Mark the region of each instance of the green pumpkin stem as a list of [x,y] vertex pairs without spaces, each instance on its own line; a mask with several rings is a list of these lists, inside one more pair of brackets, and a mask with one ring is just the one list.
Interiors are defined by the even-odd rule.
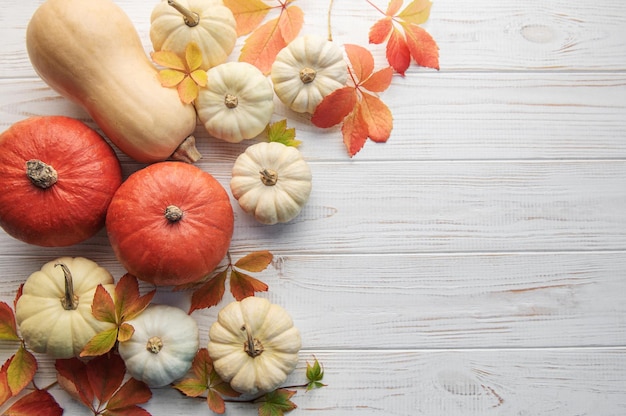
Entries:
[[186,25],[190,27],[193,27],[199,24],[200,20],[199,15],[183,6],[179,3],[174,0],[167,0],[168,4],[179,12],[183,15],[183,19]]
[[74,292],[73,280],[72,275],[69,269],[65,264],[61,263],[56,263],[55,267],[59,266],[62,268],[64,275],[65,287],[64,296],[60,300],[62,305],[65,310],[73,310],[77,309],[78,305],[78,296],[75,295]]

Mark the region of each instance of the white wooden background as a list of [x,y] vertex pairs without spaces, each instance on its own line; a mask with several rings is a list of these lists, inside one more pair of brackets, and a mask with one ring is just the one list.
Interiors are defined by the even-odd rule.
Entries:
[[[309,204],[297,219],[286,225],[262,227],[236,207],[236,225],[231,250],[235,258],[262,248],[274,252],[276,261],[260,277],[271,286],[267,297],[289,310],[303,335],[302,361],[289,382],[303,381],[305,364],[314,355],[325,365],[327,388],[294,396],[296,415],[559,415],[626,415],[626,94],[626,1],[532,0],[435,0],[426,28],[440,45],[441,72],[411,68],[404,79],[398,76],[382,97],[396,117],[392,136],[387,144],[368,143],[354,159],[347,158],[338,129],[318,130],[305,118],[277,105],[275,120],[287,117],[304,143],[300,148],[313,169],[314,187]],[[95,127],[86,114],[48,88],[33,72],[25,51],[24,34],[28,19],[41,0],[4,3],[0,15],[0,130],[27,116],[61,114],[76,117]],[[58,255],[85,255],[105,265],[118,278],[122,273],[102,232],[85,243],[65,249],[47,249],[26,245],[0,233],[0,298],[11,303],[18,285],[34,270]],[[367,45],[367,29],[381,16],[364,0],[336,0],[332,18],[334,41]],[[233,160],[247,146],[217,142],[198,129],[199,145],[205,158],[197,164],[228,186]],[[145,406],[155,415],[208,415],[207,405],[164,388]],[[118,4],[131,16],[149,53],[149,15],[156,0],[118,0]],[[297,1],[305,13],[305,33],[326,34],[327,1]],[[214,308],[193,313],[200,323],[202,344],[218,310]],[[89,414],[56,387],[51,391],[71,415]],[[39,386],[54,381],[53,363],[40,356]],[[157,300],[187,305],[187,297],[160,289]],[[228,404],[228,415],[255,415],[255,407]],[[4,361],[15,349],[14,344],[0,343],[0,360]],[[120,154],[126,175],[139,166]],[[380,67],[384,63],[382,47],[371,46]],[[387,0],[372,0],[383,9]]]

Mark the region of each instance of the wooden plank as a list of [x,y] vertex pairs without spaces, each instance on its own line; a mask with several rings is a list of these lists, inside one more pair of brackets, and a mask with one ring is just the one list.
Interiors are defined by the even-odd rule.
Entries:
[[[616,252],[566,253],[435,254],[395,255],[305,255],[277,253],[272,266],[258,276],[271,288],[264,296],[288,309],[302,334],[303,344],[308,349],[374,349],[523,347],[527,348],[626,345],[626,304],[622,301],[626,288],[626,251]],[[0,300],[12,305],[17,288],[29,275],[53,258],[41,254],[35,257],[0,256],[0,270],[5,271],[0,285]],[[220,306],[195,312],[203,341],[208,341],[208,330],[222,307],[233,299],[228,291]],[[170,288],[159,288],[155,302],[172,304],[188,310],[191,292],[171,292]],[[82,252],[109,270],[118,279],[125,271],[111,256]],[[151,289],[149,285],[142,283],[142,291]],[[233,253],[235,260],[245,254]]]
[[[473,160],[496,159],[565,159],[626,158],[626,76],[622,74],[497,74],[479,73],[463,75],[441,73],[416,77],[395,78],[391,87],[380,97],[389,105],[395,120],[391,137],[385,145],[368,142],[353,160]],[[13,123],[30,116],[62,114],[78,118],[96,127],[84,111],[52,91],[40,80],[0,80],[0,130],[4,131]],[[303,144],[300,149],[308,161],[350,161],[344,146],[339,128],[320,129],[313,126],[308,116],[296,115],[277,102],[274,120],[288,119]],[[227,143],[210,137],[200,123],[196,130],[198,146],[207,164],[232,161],[249,145],[250,141],[237,144]]]
[[[581,349],[541,349],[457,350],[445,351],[423,350],[370,351],[360,350],[322,351],[311,350],[301,352],[301,362],[287,383],[299,384],[304,380],[305,361],[317,357],[325,368],[325,388],[306,393],[301,389],[292,399],[298,407],[293,415],[315,415],[319,414],[373,416],[384,414],[398,416],[432,415],[452,416],[532,414],[548,416],[581,415],[622,416],[626,410],[626,395],[622,387],[626,384],[626,350],[622,348],[610,349],[585,348]],[[200,399],[184,398],[172,388],[154,389],[153,399],[144,407],[155,416],[179,416],[206,415],[208,411],[206,402]],[[50,391],[66,410],[66,414],[87,416],[89,412],[77,402],[72,400],[56,386]],[[227,403],[227,414],[257,416],[256,405]],[[46,374],[53,374],[52,362],[42,362]],[[54,381],[49,375],[38,381],[42,387]]]

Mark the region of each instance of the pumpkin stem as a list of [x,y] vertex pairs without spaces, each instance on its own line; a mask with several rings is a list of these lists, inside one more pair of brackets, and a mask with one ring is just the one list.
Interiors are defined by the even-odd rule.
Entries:
[[275,186],[278,180],[278,176],[277,172],[271,169],[264,168],[264,169],[259,172],[262,183],[267,186]]
[[246,325],[244,325],[241,329],[246,332],[247,339],[244,345],[244,350],[250,357],[254,358],[260,355],[264,351],[263,347],[261,343],[258,339],[254,338]]
[[56,263],[55,267],[59,266],[63,269],[65,285],[64,297],[60,300],[62,305],[65,310],[73,310],[77,309],[78,305],[78,297],[74,294],[74,290],[73,281],[72,275],[69,269],[65,264],[61,263]]
[[154,354],[158,354],[161,350],[163,348],[163,344],[162,339],[156,336],[152,336],[148,341],[146,347],[146,349],[150,352]]
[[226,94],[225,97],[224,102],[227,108],[232,109],[237,107],[238,105],[238,98],[235,96],[230,94]]
[[58,173],[53,167],[37,159],[31,159],[26,162],[26,174],[30,181],[36,186],[42,189],[45,189],[50,187],[56,183],[58,179]]
[[192,164],[201,159],[202,156],[196,147],[195,137],[192,135],[190,135],[181,143],[175,151],[170,157],[171,160],[175,160]]
[[316,72],[315,70],[311,68],[306,67],[301,70],[299,74],[301,81],[305,84],[311,83],[315,78],[316,76]]
[[176,10],[183,15],[183,19],[186,25],[190,27],[193,27],[199,24],[200,20],[199,15],[183,6],[179,3],[174,0],[168,0],[168,5],[172,6]]
[[165,217],[168,221],[173,223],[178,221],[182,219],[183,217],[183,211],[178,207],[174,205],[169,205],[168,207],[167,205],[164,215]]

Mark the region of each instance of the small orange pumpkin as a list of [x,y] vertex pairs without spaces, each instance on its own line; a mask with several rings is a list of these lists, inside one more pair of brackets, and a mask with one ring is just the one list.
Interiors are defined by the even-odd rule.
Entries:
[[193,165],[182,162],[166,161],[150,165],[131,174],[115,193],[107,214],[106,227],[113,250],[121,264],[132,274],[138,278],[156,285],[180,285],[198,281],[215,269],[228,251],[234,227],[234,216],[228,193],[212,175]]
[[113,149],[95,130],[78,120],[63,116],[37,116],[18,121],[0,136],[0,226],[10,235],[27,243],[41,246],[56,247],[73,245],[93,236],[104,226],[106,211],[115,192],[122,182],[122,174],[119,161]]

